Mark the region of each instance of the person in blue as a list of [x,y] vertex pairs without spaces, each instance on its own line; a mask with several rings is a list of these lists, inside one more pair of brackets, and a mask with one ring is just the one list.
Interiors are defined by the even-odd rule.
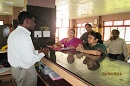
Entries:
[[88,38],[88,45],[84,47],[83,47],[82,43],[81,45],[80,43],[76,49],[77,51],[88,54],[97,55],[102,55],[104,57],[108,56],[107,55],[107,51],[105,45],[103,43],[101,34],[98,32],[93,31],[89,33]]

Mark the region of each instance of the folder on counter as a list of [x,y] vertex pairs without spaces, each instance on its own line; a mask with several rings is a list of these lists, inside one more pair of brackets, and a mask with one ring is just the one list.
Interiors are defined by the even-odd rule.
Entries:
[[49,75],[52,80],[57,80],[64,79],[56,73],[54,72],[50,72]]

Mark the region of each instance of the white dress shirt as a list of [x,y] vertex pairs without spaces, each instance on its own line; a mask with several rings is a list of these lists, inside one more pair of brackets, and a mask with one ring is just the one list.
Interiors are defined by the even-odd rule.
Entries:
[[128,50],[125,40],[119,37],[115,40],[111,40],[113,41],[109,40],[104,43],[105,45],[109,50],[108,52],[111,54],[123,54],[125,57],[126,60],[128,57]]
[[39,53],[38,55],[38,49],[37,51],[35,50],[30,36],[31,34],[31,32],[25,28],[21,26],[18,26],[14,31],[10,33],[8,40],[8,62],[9,62],[11,66],[16,67],[20,67],[28,69],[29,68],[35,64],[37,62],[41,60],[41,58],[45,56],[44,53]]

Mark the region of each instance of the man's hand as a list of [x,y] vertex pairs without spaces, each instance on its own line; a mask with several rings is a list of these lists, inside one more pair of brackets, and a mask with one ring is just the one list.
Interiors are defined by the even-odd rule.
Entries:
[[38,53],[40,53],[44,50],[43,49],[41,46],[40,49],[39,48]]
[[44,48],[42,52],[46,55],[48,55],[49,49],[48,48]]
[[114,40],[112,35],[110,38],[111,41]]
[[38,51],[38,53],[41,53],[42,52],[46,55],[48,55],[49,49],[47,48],[43,48],[41,47]]

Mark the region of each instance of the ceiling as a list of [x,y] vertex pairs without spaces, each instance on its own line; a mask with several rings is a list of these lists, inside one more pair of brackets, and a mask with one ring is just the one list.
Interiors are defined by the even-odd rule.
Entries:
[[[96,16],[106,15],[111,14],[127,12],[130,12],[130,0],[56,0],[56,1],[55,5],[56,3],[57,18],[65,18],[74,19],[87,17]],[[0,0],[0,15],[12,15],[13,11],[12,7],[14,6],[19,7],[24,7],[24,0]]]
[[57,18],[60,17],[74,19],[93,16],[98,16],[110,14],[121,13],[126,12],[130,12],[130,0],[56,0],[57,14]]
[[13,6],[20,7],[24,7],[24,0],[0,0],[0,15],[12,15],[13,13]]

